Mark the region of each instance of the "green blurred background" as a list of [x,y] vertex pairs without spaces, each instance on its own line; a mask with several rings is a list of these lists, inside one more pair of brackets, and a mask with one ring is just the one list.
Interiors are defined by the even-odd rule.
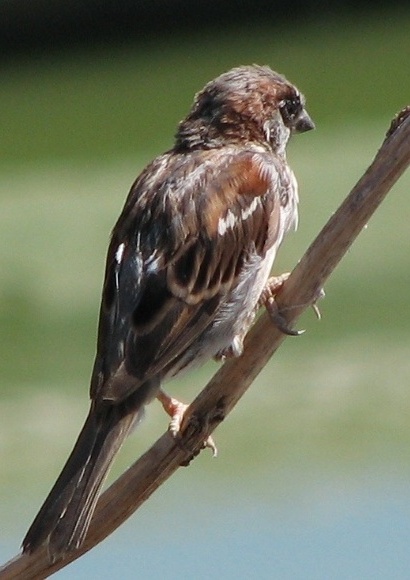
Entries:
[[[222,20],[215,26],[188,27],[158,32],[108,41],[47,44],[6,51],[0,64],[0,346],[1,350],[0,433],[1,559],[13,557],[30,522],[57,475],[79,431],[88,408],[88,383],[93,361],[97,317],[106,248],[111,229],[134,177],[152,157],[170,147],[177,123],[186,114],[195,92],[213,77],[237,64],[268,64],[291,79],[304,94],[318,130],[293,139],[288,156],[300,183],[300,224],[298,232],[287,239],[274,270],[289,270],[371,161],[395,113],[410,101],[410,12],[396,6],[352,13],[339,12],[321,15],[313,10],[307,19],[274,19],[275,2],[266,13],[266,21]],[[288,340],[215,436],[221,453],[216,461],[204,453],[189,469],[181,470],[119,531],[98,548],[59,574],[60,578],[251,578],[408,578],[410,566],[409,416],[410,340],[408,332],[410,269],[409,201],[410,177],[407,173],[395,187],[326,286],[326,298],[321,304],[323,319],[319,322],[308,312],[299,325],[308,329],[303,337]],[[111,481],[166,428],[167,421],[156,403],[150,405],[145,423],[127,443],[111,474]],[[218,365],[211,363],[201,371],[169,385],[170,392],[190,401]]]

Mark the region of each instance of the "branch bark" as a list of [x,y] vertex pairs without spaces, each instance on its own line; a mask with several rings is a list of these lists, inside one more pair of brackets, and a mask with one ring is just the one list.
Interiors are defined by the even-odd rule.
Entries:
[[[36,580],[47,577],[82,555],[104,539],[126,520],[167,479],[182,465],[186,465],[201,450],[203,442],[229,413],[286,337],[272,323],[267,313],[263,313],[246,338],[244,353],[240,358],[229,360],[224,364],[190,406],[185,416],[178,444],[166,433],[119,478],[100,498],[84,545],[78,550],[67,554],[64,559],[50,564],[46,548],[42,548],[31,554],[18,555],[0,569],[0,579]],[[410,105],[400,113],[392,123],[385,140],[371,165],[336,212],[327,223],[296,266],[277,299],[278,306],[288,324],[293,324],[303,311],[314,302],[324,284],[366,223],[410,163]]]

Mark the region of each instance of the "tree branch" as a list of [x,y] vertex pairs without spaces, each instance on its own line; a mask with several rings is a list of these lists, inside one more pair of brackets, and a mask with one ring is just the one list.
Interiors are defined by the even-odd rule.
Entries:
[[[50,575],[76,559],[99,543],[119,526],[167,479],[182,465],[186,465],[199,453],[206,438],[229,413],[286,337],[272,323],[267,313],[263,313],[246,338],[244,353],[240,358],[229,360],[224,364],[190,406],[185,416],[178,445],[167,432],[119,478],[100,498],[84,545],[78,550],[67,554],[63,560],[50,564],[46,547],[41,548],[32,554],[19,555],[0,569],[0,579],[36,580]],[[288,324],[292,324],[308,306],[314,303],[322,287],[366,223],[410,163],[410,105],[395,118],[382,146],[371,165],[336,212],[327,223],[296,266],[277,299],[277,304]]]

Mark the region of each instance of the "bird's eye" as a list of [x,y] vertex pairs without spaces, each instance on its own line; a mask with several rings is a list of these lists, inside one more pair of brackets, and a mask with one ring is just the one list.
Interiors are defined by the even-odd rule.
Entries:
[[297,116],[300,112],[301,104],[299,96],[288,99],[283,101],[280,108],[284,122],[287,124],[287,122],[292,122]]

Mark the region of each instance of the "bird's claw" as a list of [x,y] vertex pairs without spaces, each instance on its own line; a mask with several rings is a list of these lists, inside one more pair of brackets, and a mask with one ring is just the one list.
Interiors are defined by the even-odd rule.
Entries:
[[317,319],[320,320],[321,320],[321,313],[316,303],[315,303],[311,305],[311,307],[315,314]]
[[275,326],[284,334],[291,336],[298,336],[304,333],[306,330],[295,330],[290,328],[285,318],[280,312],[274,297],[279,293],[287,279],[289,279],[290,273],[288,272],[281,275],[270,278],[262,292],[258,304],[260,306],[265,306]]
[[305,331],[304,329],[300,330],[296,330],[289,327],[286,320],[279,310],[278,306],[274,298],[270,297],[265,304],[265,308],[266,308],[273,322],[278,329],[284,334],[291,336],[298,336],[302,335]]
[[[284,284],[289,277],[291,273],[285,273],[283,274],[269,279],[259,298],[258,306],[265,306],[265,307],[276,327],[284,334],[291,336],[301,336],[306,330],[295,330],[289,327],[287,321],[280,311],[278,306],[275,300],[275,296],[280,292]],[[318,320],[321,320],[321,314],[316,302],[325,296],[324,288],[320,288],[317,293],[313,303],[311,306]]]
[[[171,397],[161,390],[157,397],[166,412],[171,418],[168,429],[170,434],[176,441],[179,437],[182,423],[185,413],[189,405],[186,404],[176,399]],[[211,449],[213,458],[217,456],[218,452],[217,447],[211,435],[203,442],[201,449],[207,448]]]
[[314,301],[311,306],[318,320],[321,320],[321,313],[317,304],[317,301],[324,298],[325,296],[325,292],[323,288],[320,288],[316,294]]

